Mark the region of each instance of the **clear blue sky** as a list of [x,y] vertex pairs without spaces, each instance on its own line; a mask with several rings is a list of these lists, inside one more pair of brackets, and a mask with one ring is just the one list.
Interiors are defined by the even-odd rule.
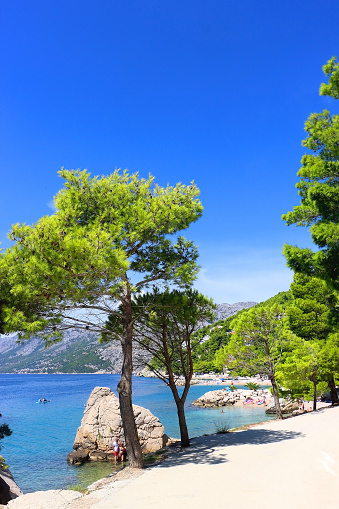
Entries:
[[285,226],[280,217],[299,202],[295,185],[301,157],[305,151],[301,146],[304,122],[311,112],[339,108],[332,100],[318,97],[319,85],[325,79],[321,66],[334,55],[339,55],[339,5],[337,0],[233,1],[98,0],[94,1],[2,0],[0,16],[1,71],[0,84],[0,169],[1,173],[0,238],[3,247],[10,245],[5,236],[13,222],[33,223],[43,215],[53,213],[49,205],[62,183],[56,172],[62,167],[87,169],[93,174],[107,174],[120,167],[145,176],[152,172],[159,184],[195,181],[201,190],[201,198],[205,208],[203,217],[184,234],[199,246],[201,270],[196,287],[219,302],[260,301],[289,288],[292,277],[281,254],[282,244],[286,242],[302,246],[311,245],[307,229]]

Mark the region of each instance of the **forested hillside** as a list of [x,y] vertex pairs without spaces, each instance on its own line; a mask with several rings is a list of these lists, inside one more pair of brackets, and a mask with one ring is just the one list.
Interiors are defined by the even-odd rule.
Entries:
[[[241,309],[229,316],[224,320],[220,320],[210,325],[205,326],[195,333],[192,342],[194,369],[195,372],[205,372],[216,371],[217,369],[214,362],[215,354],[219,349],[227,344],[231,336],[231,323],[234,318],[238,316],[251,306]],[[264,304],[270,306],[274,304],[279,304],[285,306],[292,301],[292,295],[290,291],[285,292],[281,292],[266,301],[255,305],[258,306]]]
[[[0,336],[0,373],[94,373],[98,372],[119,373],[121,369],[122,359],[120,343],[116,340],[106,344],[100,344],[96,335],[89,332],[72,330],[65,333],[65,339],[45,349],[43,342],[37,337],[23,344],[17,344],[15,335],[7,336]],[[216,317],[228,317],[235,314],[239,309],[252,307],[255,303],[251,302],[243,302],[232,304],[222,304],[217,306]],[[145,366],[134,362],[134,370],[138,371]],[[137,356],[140,363],[140,351]],[[206,327],[201,330],[210,330]]]

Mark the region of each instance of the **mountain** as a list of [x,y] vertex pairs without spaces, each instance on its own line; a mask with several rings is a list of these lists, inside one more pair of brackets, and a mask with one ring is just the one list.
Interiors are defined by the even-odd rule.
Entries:
[[63,341],[56,343],[45,349],[43,342],[37,337],[33,338],[29,341],[22,344],[17,343],[17,337],[13,335],[9,337],[4,336],[0,336],[0,373],[94,373],[99,371],[108,372],[119,372],[121,367],[121,351],[119,342],[113,341],[104,345],[99,344],[97,338],[94,334],[87,332],[74,330],[66,332]]
[[[56,343],[46,349],[43,343],[37,336],[22,344],[18,343],[16,335],[0,335],[0,373],[96,373],[100,372],[107,373],[120,373],[122,362],[121,348],[118,341],[113,341],[106,344],[100,344],[97,337],[94,333],[77,330],[66,331],[63,341]],[[251,302],[240,302],[235,304],[223,304],[217,305],[215,321],[223,320],[243,309],[247,309],[257,303]],[[139,371],[143,366],[139,364],[134,368]],[[140,360],[140,351],[136,357]]]
[[256,305],[258,303],[254,302],[237,302],[239,303],[229,304],[226,303],[222,304],[218,304],[215,313],[215,321],[224,320],[231,316],[235,315],[237,312],[243,309],[247,309]]

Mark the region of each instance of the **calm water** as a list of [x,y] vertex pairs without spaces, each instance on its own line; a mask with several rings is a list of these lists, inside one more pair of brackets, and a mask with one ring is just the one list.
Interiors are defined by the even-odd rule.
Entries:
[[[14,434],[1,440],[2,452],[18,484],[24,492],[61,488],[76,485],[86,486],[92,482],[111,473],[115,465],[91,463],[78,467],[67,465],[66,455],[71,451],[77,429],[83,416],[84,406],[94,386],[110,387],[115,393],[119,375],[1,375],[0,374],[0,423],[8,423]],[[220,409],[203,409],[192,406],[192,401],[207,391],[219,388],[221,386],[191,386],[186,405],[186,414],[190,437],[212,433],[225,421],[231,427],[260,421],[268,419],[262,407],[225,407],[223,414]],[[176,438],[180,436],[177,420],[176,409],[170,390],[160,380],[135,377],[133,381],[133,402],[147,408],[160,419],[168,435]],[[52,401],[47,404],[36,404],[42,396]]]

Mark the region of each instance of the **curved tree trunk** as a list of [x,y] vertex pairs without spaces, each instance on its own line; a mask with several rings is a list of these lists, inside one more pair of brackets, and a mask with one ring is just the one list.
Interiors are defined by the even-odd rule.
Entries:
[[317,407],[317,383],[316,374],[314,371],[313,376],[313,411],[316,411]]
[[186,447],[190,446],[189,436],[188,431],[185,414],[184,406],[187,394],[185,390],[181,399],[180,397],[177,388],[174,382],[173,377],[170,377],[171,379],[169,384],[176,404],[179,423],[181,442],[181,447]]
[[278,388],[276,382],[275,377],[271,375],[270,379],[272,386],[274,398],[275,406],[277,415],[277,419],[281,419],[283,418],[279,400]]
[[132,354],[133,320],[131,302],[131,295],[127,291],[123,298],[123,311],[124,315],[123,326],[123,332],[121,341],[123,357],[123,361],[121,377],[118,383],[117,389],[119,396],[120,410],[124,431],[127,454],[130,466],[136,468],[143,468],[144,464],[133,411],[132,402],[132,373],[133,369]]
[[188,430],[186,420],[184,408],[184,403],[180,398],[177,402],[176,400],[177,411],[179,422],[181,441],[181,446],[184,447],[189,447],[190,445]]
[[331,397],[332,405],[337,404],[339,404],[338,396],[334,379],[333,375],[331,379],[328,383],[329,388]]

